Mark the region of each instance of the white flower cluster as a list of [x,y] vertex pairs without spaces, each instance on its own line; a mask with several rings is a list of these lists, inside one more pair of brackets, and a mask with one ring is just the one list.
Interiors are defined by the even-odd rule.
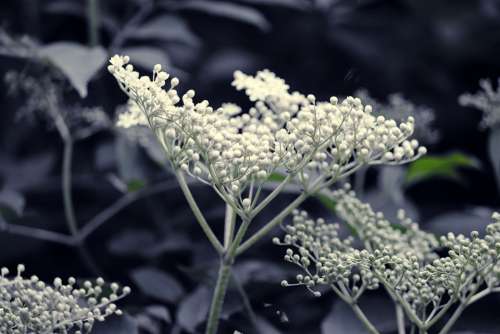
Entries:
[[436,116],[434,110],[429,107],[421,105],[416,105],[407,99],[400,93],[394,93],[387,96],[387,100],[385,103],[378,101],[370,95],[370,93],[365,89],[360,89],[354,93],[358,97],[366,104],[372,105],[372,106],[376,113],[399,121],[404,120],[411,116],[415,117],[415,124],[414,137],[424,144],[431,144],[436,143],[439,139],[440,135],[434,124]]
[[402,305],[406,314],[418,327],[426,330],[437,322],[452,305],[459,302],[466,306],[491,292],[500,291],[500,214],[494,214],[495,223],[488,225],[486,236],[482,239],[476,231],[468,237],[451,233],[441,238],[441,245],[449,249],[448,256],[438,257],[434,250],[438,245],[433,236],[418,229],[417,225],[400,213],[401,222],[397,225],[389,223],[380,213],[374,213],[369,205],[359,202],[351,191],[339,190],[333,195],[338,213],[355,231],[363,245],[362,250],[354,247],[352,238],[343,240],[338,237],[338,224],[327,224],[323,219],[311,220],[305,212],[295,212],[292,224],[284,227],[286,234],[282,241],[277,238],[272,239],[275,244],[289,246],[284,259],[301,267],[305,273],[296,276],[297,283],[282,282],[283,286],[304,285],[317,296],[322,295],[314,288],[321,285],[328,285],[344,300],[350,304],[356,303],[366,289],[377,289],[381,284],[396,303]]
[[462,94],[459,98],[460,105],[475,108],[483,112],[483,117],[480,125],[484,128],[491,128],[500,125],[500,79],[499,77],[496,91],[493,87],[492,82],[488,79],[483,79],[478,82],[482,90],[474,94],[466,93]]
[[23,265],[18,265],[15,277],[9,277],[9,270],[5,268],[0,268],[0,333],[9,334],[36,334],[73,333],[78,334],[90,332],[95,321],[104,321],[106,317],[114,314],[119,315],[123,312],[117,308],[115,302],[131,292],[129,287],[120,288],[115,282],[109,285],[111,293],[108,297],[103,295],[103,291],[108,289],[103,279],[98,277],[95,284],[89,281],[85,281],[81,288],[76,287],[76,278],[71,278],[65,283],[59,278],[54,279],[53,285],[48,285],[35,276],[25,279],[22,275],[25,269]]
[[364,164],[400,164],[415,159],[426,151],[416,140],[407,140],[414,130],[414,121],[412,117],[398,125],[394,120],[372,115],[371,106],[364,106],[358,98],[349,97],[341,102],[334,96],[327,102],[317,102],[313,95],[305,96],[297,92],[289,93],[287,84],[268,70],[258,72],[255,78],[236,71],[233,85],[239,90],[244,90],[255,105],[246,114],[235,104],[226,104],[216,110],[206,101],[194,103],[195,91],[189,90],[180,98],[175,88],[179,82],[177,78],[171,79],[168,88],[164,89],[169,75],[156,64],[152,78],[140,75],[129,62],[128,56],[116,56],[112,58],[108,69],[114,75],[122,89],[131,99],[131,109],[119,117],[119,124],[124,126],[141,125],[145,123],[152,128],[173,165],[212,185],[224,199],[235,199],[236,204],[246,210],[257,203],[243,193],[249,188],[258,187],[278,168],[283,168],[293,176],[299,175],[302,184],[310,182],[309,175],[319,175],[325,178],[336,179]]

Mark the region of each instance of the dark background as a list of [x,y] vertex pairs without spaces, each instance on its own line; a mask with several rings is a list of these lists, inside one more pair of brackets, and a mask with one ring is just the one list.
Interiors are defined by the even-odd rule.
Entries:
[[[100,44],[111,54],[127,47],[146,46],[160,52],[181,79],[181,91],[192,88],[214,106],[230,100],[249,106],[243,95],[230,86],[233,71],[239,69],[250,74],[267,67],[288,82],[293,90],[314,94],[321,99],[348,95],[363,87],[381,101],[389,94],[399,92],[415,103],[431,107],[436,113],[435,126],[441,134],[439,141],[427,148],[431,154],[462,152],[478,159],[482,168],[461,171],[462,180],[433,179],[407,187],[404,192],[417,207],[422,226],[443,214],[498,207],[498,193],[487,151],[488,130],[479,129],[480,111],[459,106],[457,99],[464,92],[476,92],[480,78],[496,79],[500,73],[500,2],[491,0],[393,1],[276,0],[204,1],[202,8],[183,7],[183,1],[154,1],[152,9],[139,19],[142,25],[166,14],[175,16],[189,27],[196,40],[148,37],[129,38],[118,47],[112,43],[128,21],[149,5],[141,0],[100,1]],[[123,302],[124,309],[137,318],[148,305],[166,305],[173,323],[154,322],[163,334],[173,332],[181,304],[194,295],[204,283],[210,285],[216,263],[215,257],[193,220],[187,204],[177,189],[139,199],[121,211],[89,238],[86,244],[104,276],[131,285],[135,292]],[[26,201],[22,215],[11,218],[9,222],[66,233],[60,189],[62,143],[48,123],[37,116],[31,123],[15,116],[26,97],[7,94],[8,85],[2,84],[0,92],[1,109],[0,134],[0,185],[13,185]],[[284,289],[280,287],[281,274],[291,275],[294,271],[281,261],[283,251],[263,241],[242,260],[249,265],[240,269],[250,277],[244,284],[253,306],[261,319],[284,333],[320,333],[323,324],[323,333],[342,333],[342,329],[330,330],[328,319],[343,312],[336,303],[332,312],[333,294],[316,300],[304,289]],[[5,1],[0,2],[0,25],[13,39],[27,35],[41,45],[62,41],[72,41],[84,44],[88,41],[85,1]],[[120,163],[114,156],[115,132],[106,130],[76,145],[73,171],[75,204],[78,220],[83,224],[122,195],[109,181],[109,175],[119,175]],[[73,248],[0,232],[0,264],[10,266],[24,262],[30,271],[50,281],[55,275],[92,277]],[[102,107],[113,118],[116,106],[127,101],[103,66],[90,83],[88,96],[83,101],[71,90],[64,94],[67,101]],[[167,301],[139,292],[130,279],[132,270],[146,265],[161,269],[180,285],[178,295]],[[493,311],[498,305],[496,297],[491,297],[470,310],[457,327],[483,333],[498,333],[500,325]],[[197,186],[194,191],[216,230],[220,232],[224,208],[209,189]],[[172,178],[140,149],[136,157],[147,187]],[[245,333],[248,324],[236,293],[229,296],[235,306],[220,332],[229,333],[235,328]],[[10,70],[23,71],[27,60],[5,55],[0,58],[2,73]],[[208,9],[211,3],[228,4],[232,9],[221,16]],[[313,202],[306,205],[322,214],[324,210]],[[369,185],[375,187],[375,173],[369,173]],[[153,249],[154,255],[144,255],[144,248]],[[129,240],[131,234],[141,235],[141,240]]]

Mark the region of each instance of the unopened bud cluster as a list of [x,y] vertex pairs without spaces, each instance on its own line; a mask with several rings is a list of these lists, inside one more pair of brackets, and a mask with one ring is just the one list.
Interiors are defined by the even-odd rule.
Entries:
[[[114,282],[108,286],[101,277],[94,282],[86,281],[78,288],[76,279],[71,277],[65,282],[60,278],[55,278],[51,285],[45,283],[36,276],[28,278],[22,276],[25,269],[23,265],[18,265],[16,275],[11,277],[7,268],[0,268],[0,333],[11,334],[19,334],[34,333],[39,334],[70,333],[81,334],[90,332],[95,321],[104,321],[106,317],[114,314],[121,315],[122,311],[116,307],[115,302],[131,292],[129,287],[122,288]],[[110,294],[106,296],[103,292],[110,290]]]
[[414,129],[414,119],[410,117],[399,124],[394,120],[372,114],[372,106],[362,104],[358,98],[349,97],[340,102],[335,96],[324,102],[317,101],[314,96],[289,91],[289,86],[269,70],[260,71],[253,77],[238,71],[234,74],[233,86],[238,90],[243,90],[255,104],[248,112],[243,112],[238,105],[228,103],[219,108],[213,108],[208,101],[194,102],[195,92],[190,90],[180,97],[175,88],[180,83],[176,77],[169,80],[169,76],[159,65],[155,66],[152,77],[141,76],[129,62],[128,56],[117,56],[112,57],[108,68],[131,101],[129,110],[119,116],[118,125],[128,127],[138,125],[148,125],[152,129],[174,166],[215,187],[224,198],[233,199],[243,211],[256,205],[244,193],[251,185],[256,189],[278,168],[285,170],[293,176],[300,174],[300,182],[309,183],[309,175],[321,175],[325,178],[338,178],[362,164],[399,164],[413,160],[426,151],[417,141],[408,139]]
[[[482,289],[481,295],[495,291],[500,284],[500,214],[493,214],[494,223],[488,225],[485,238],[481,238],[478,232],[472,232],[469,236],[449,234],[440,238],[440,245],[434,236],[420,230],[417,225],[400,212],[398,224],[389,223],[381,213],[374,213],[369,205],[358,201],[354,194],[348,188],[335,191],[333,196],[338,216],[354,229],[362,247],[355,247],[352,238],[344,239],[340,238],[338,232],[338,224],[330,224],[321,219],[312,220],[305,212],[295,211],[292,223],[284,227],[286,233],[283,239],[274,238],[274,244],[288,246],[284,260],[300,266],[304,272],[296,276],[296,282],[282,281],[283,286],[303,285],[319,297],[318,286],[323,285],[331,287],[342,299],[351,304],[356,303],[365,290],[383,286],[395,302],[402,305],[410,320],[415,321],[420,328],[426,328],[434,323],[432,318],[443,315],[438,311],[458,302],[468,305]],[[448,255],[440,258],[435,252],[438,246],[448,248]]]
[[480,125],[484,128],[491,128],[500,125],[500,78],[496,90],[493,87],[492,82],[488,79],[483,79],[478,83],[482,90],[479,91],[474,94],[466,93],[462,94],[459,98],[460,105],[474,108],[482,111],[483,117]]

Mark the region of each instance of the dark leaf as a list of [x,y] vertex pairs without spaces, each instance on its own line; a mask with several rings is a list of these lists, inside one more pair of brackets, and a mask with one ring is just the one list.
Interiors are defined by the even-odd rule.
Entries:
[[204,63],[200,71],[200,75],[206,82],[219,81],[229,81],[233,76],[234,71],[239,70],[246,72],[253,72],[257,66],[259,60],[255,55],[246,51],[235,49],[225,49],[215,53],[208,59]]
[[0,190],[0,214],[2,207],[8,209],[6,210],[12,211],[15,215],[20,216],[22,215],[24,210],[25,204],[25,199],[22,194],[14,190],[6,189]]
[[307,9],[311,6],[310,5],[307,1],[301,0],[239,0],[242,2],[258,5],[268,6],[285,7],[294,9],[303,10]]
[[126,183],[133,180],[145,180],[146,178],[145,171],[143,170],[143,166],[140,162],[141,152],[137,143],[129,140],[124,136],[118,136],[116,140],[115,150],[116,154],[116,159],[118,166],[117,165],[120,178]]
[[43,46],[39,50],[39,56],[45,58],[63,73],[82,98],[87,97],[87,87],[89,82],[105,63],[107,59],[107,52],[101,47],[90,48],[86,46],[72,42],[57,42]]
[[200,42],[199,38],[193,33],[183,19],[177,16],[171,15],[162,15],[143,24],[132,32],[131,37],[143,39],[156,39],[160,40],[181,42],[193,46],[198,46]]
[[54,156],[49,153],[43,153],[28,157],[22,160],[15,160],[5,156],[0,156],[0,173],[4,182],[4,187],[10,189],[20,191],[28,190],[33,187],[38,185],[45,181],[54,164]]
[[241,284],[246,284],[250,282],[263,282],[274,283],[278,284],[286,275],[283,269],[275,264],[270,262],[255,260],[249,260],[247,261],[238,263],[234,268],[233,272]]
[[437,235],[443,235],[449,232],[459,233],[467,235],[472,231],[476,231],[483,233],[487,225],[491,223],[491,218],[492,210],[484,209],[482,210],[478,210],[462,212],[454,212],[441,215],[429,221],[426,225],[427,230],[436,234]]
[[500,192],[500,127],[491,130],[488,141],[488,151],[495,175],[496,180],[497,184],[497,188],[498,188]]
[[177,314],[177,321],[180,327],[190,333],[195,333],[197,326],[203,323],[206,319],[210,305],[211,292],[205,286],[200,286],[185,298],[181,301]]
[[129,56],[132,64],[137,65],[145,69],[150,70],[158,63],[164,67],[170,67],[170,61],[167,55],[163,49],[152,47],[138,46],[136,47],[127,47],[122,49],[121,52]]
[[129,229],[117,233],[109,243],[108,247],[111,252],[116,255],[126,256],[129,255],[140,255],[142,256],[147,249],[143,245],[150,245],[154,244],[155,240],[155,236],[148,230]]
[[132,271],[131,277],[135,284],[138,286],[142,293],[149,297],[168,303],[175,303],[181,298],[184,293],[183,287],[179,284],[177,280],[168,274],[160,270],[150,267],[143,267]]
[[125,314],[121,316],[114,316],[110,318],[103,322],[97,322],[92,331],[92,334],[111,334],[109,333],[118,334],[139,334],[139,328],[136,320],[128,314]]
[[219,2],[212,1],[190,0],[182,2],[177,8],[201,11],[208,14],[231,19],[249,24],[254,26],[265,32],[270,30],[270,24],[266,18],[261,13],[255,9],[250,7],[228,2],[219,1]]
[[[337,298],[334,303],[331,311],[323,321],[321,328],[323,334],[367,334],[369,333],[363,325],[361,321],[356,317],[353,311],[348,304]],[[380,332],[390,332],[396,329],[396,324],[395,313],[393,304],[384,297],[369,295],[362,296],[359,306],[367,317]]]
[[274,334],[280,334],[280,330],[279,332],[275,327],[270,324],[268,320],[262,317],[258,316],[257,317],[257,321],[256,325],[258,330],[259,330],[259,333]]
[[169,311],[165,306],[161,305],[151,305],[146,308],[146,313],[158,320],[162,321],[166,323],[171,323],[172,320],[171,315]]

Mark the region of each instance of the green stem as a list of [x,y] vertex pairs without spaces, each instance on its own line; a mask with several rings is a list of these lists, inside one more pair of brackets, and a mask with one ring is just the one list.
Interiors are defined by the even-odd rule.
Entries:
[[239,255],[245,251],[267,234],[285,218],[295,209],[301,204],[308,198],[308,194],[304,192],[301,194],[291,203],[276,216],[264,226],[242,244],[239,247],[237,251],[237,255]]
[[221,255],[224,251],[224,248],[212,230],[209,225],[198,206],[189,188],[182,172],[176,169],[175,174],[181,189],[191,209],[203,231],[217,252]]
[[359,307],[357,304],[351,304],[351,308],[352,308],[355,314],[362,323],[371,334],[379,334],[379,332],[369,320]]
[[234,230],[236,219],[236,214],[233,209],[229,204],[226,204],[225,220],[224,233],[224,249],[228,249],[230,244],[232,243],[234,235]]
[[72,171],[71,173],[72,166],[73,144],[72,139],[65,139],[64,142],[63,163],[62,170],[62,185],[63,199],[64,209],[66,220],[68,224],[69,229],[72,236],[76,236],[78,233],[78,228],[73,204],[72,193]]
[[258,204],[258,206],[253,209],[250,216],[254,217],[259,213],[275,198],[280,194],[283,189],[288,183],[291,180],[292,176],[291,174],[288,174],[284,180],[263,200]]
[[398,334],[404,334],[406,333],[405,322],[405,318],[403,308],[402,309],[401,305],[397,304],[396,307],[396,314],[398,330]]
[[90,47],[94,47],[100,44],[99,37],[99,11],[98,0],[87,0],[87,13],[88,35],[88,42]]
[[441,330],[439,333],[440,334],[447,334],[451,328],[462,314],[466,307],[467,307],[467,303],[461,303],[457,308],[445,325]]
[[207,325],[205,333],[208,334],[216,334],[217,332],[220,316],[229,281],[231,274],[231,268],[232,264],[222,259],[220,265],[219,271],[214,293],[211,304]]
[[239,293],[245,309],[248,317],[251,323],[255,330],[258,330],[257,325],[257,317],[254,310],[253,309],[249,298],[242,284],[233,272],[231,274],[235,286]]

